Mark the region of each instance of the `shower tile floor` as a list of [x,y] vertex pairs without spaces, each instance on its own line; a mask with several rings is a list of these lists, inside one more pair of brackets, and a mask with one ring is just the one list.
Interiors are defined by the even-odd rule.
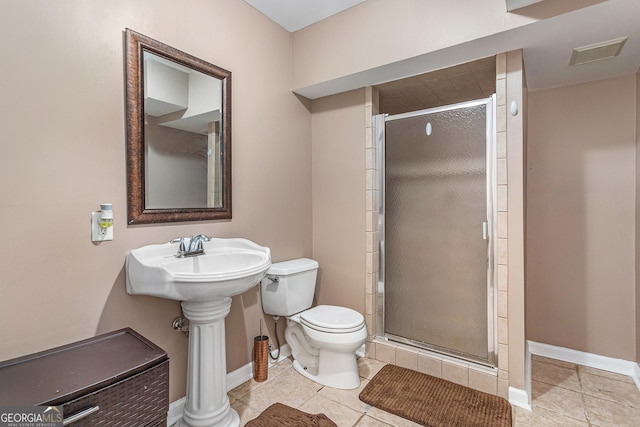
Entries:
[[[533,355],[532,360],[532,412],[513,407],[514,426],[640,426],[640,392],[630,377]],[[362,380],[359,388],[354,390],[338,390],[320,385],[303,377],[294,370],[290,359],[285,359],[269,369],[268,380],[261,383],[250,380],[229,392],[231,406],[240,414],[241,426],[256,417],[271,404],[279,402],[309,413],[324,413],[340,427],[357,427],[419,426],[417,424],[365,404],[358,399],[359,393],[368,382],[385,364],[371,359],[359,359],[360,376]]]

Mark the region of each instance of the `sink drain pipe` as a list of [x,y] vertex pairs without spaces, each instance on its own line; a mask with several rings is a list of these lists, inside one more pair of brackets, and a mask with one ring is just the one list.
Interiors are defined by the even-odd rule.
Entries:
[[174,330],[182,332],[187,336],[189,335],[189,320],[182,316],[179,317],[175,318],[172,323],[172,326]]

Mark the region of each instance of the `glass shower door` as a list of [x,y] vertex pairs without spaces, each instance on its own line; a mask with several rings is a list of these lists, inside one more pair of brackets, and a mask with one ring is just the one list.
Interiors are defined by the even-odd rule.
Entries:
[[487,172],[488,137],[492,128],[492,104],[491,99],[459,105],[385,117],[384,240],[384,329],[386,338],[418,345],[490,364],[492,356],[489,331],[492,324],[490,296],[491,257],[489,233],[492,222],[489,199],[490,187]]

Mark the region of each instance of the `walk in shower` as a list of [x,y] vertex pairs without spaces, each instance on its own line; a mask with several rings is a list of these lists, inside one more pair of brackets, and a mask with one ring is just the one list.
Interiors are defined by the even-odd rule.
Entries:
[[402,114],[374,116],[379,187],[383,189],[378,208],[379,216],[380,258],[376,330],[379,338],[430,350],[492,367],[496,366],[496,305],[494,288],[496,219],[495,214],[495,97]]

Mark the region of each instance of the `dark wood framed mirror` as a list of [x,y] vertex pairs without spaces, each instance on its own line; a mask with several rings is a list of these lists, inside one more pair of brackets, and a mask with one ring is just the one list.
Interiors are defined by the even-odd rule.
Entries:
[[231,219],[231,72],[129,29],[125,30],[126,80],[127,162],[127,198],[128,224],[141,224],[226,219]]

